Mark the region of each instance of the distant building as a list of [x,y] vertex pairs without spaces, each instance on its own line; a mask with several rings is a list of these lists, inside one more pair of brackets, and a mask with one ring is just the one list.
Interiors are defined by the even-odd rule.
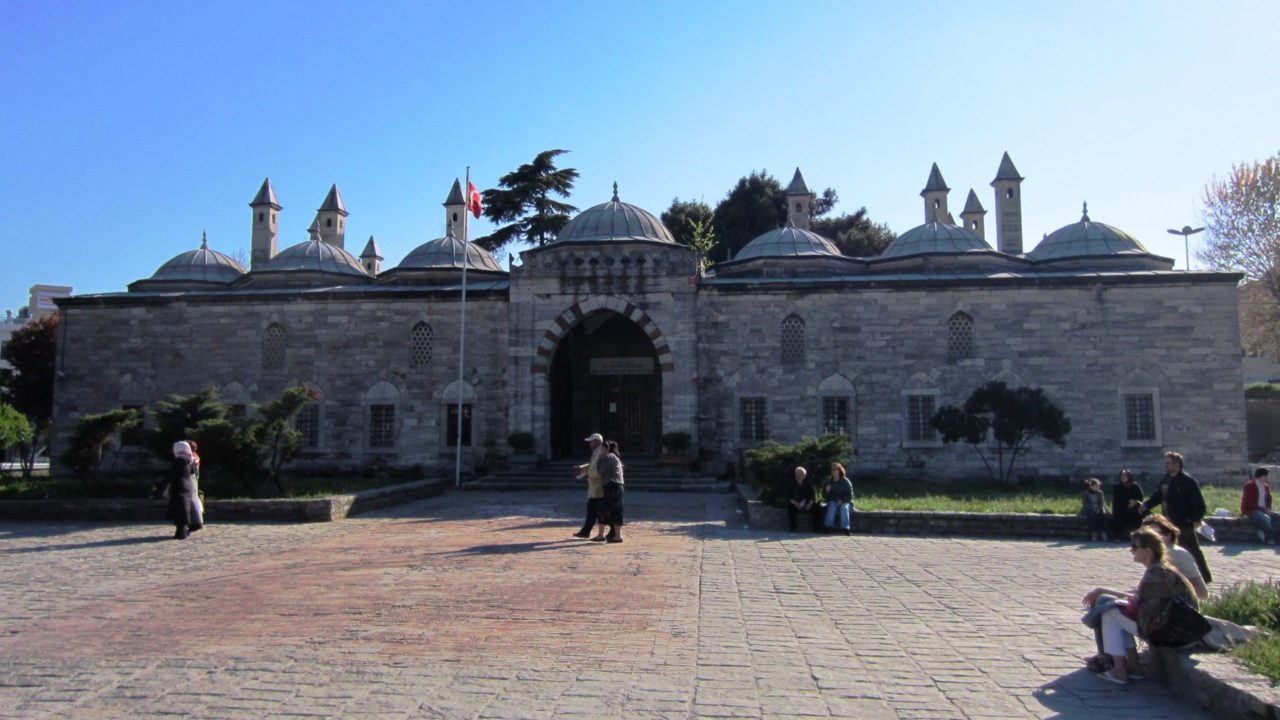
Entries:
[[0,378],[6,377],[12,370],[12,366],[3,359],[3,350],[12,334],[23,327],[31,321],[57,312],[56,299],[70,296],[73,290],[70,286],[35,285],[30,288],[28,305],[15,312],[6,309],[4,318],[0,325]]
[[[921,480],[986,476],[972,447],[944,445],[928,421],[940,405],[962,403],[973,389],[991,379],[1041,388],[1066,411],[1074,426],[1065,449],[1035,444],[1021,468],[1047,475],[1113,474],[1124,466],[1157,471],[1165,448],[1182,450],[1199,478],[1245,467],[1245,425],[1235,273],[1173,271],[1173,260],[1151,254],[1131,235],[1083,215],[1024,252],[1020,175],[1006,153],[993,180],[995,247],[985,240],[984,208],[971,190],[957,226],[947,208],[948,188],[935,164],[925,185],[923,224],[904,232],[878,257],[847,257],[808,227],[813,197],[798,169],[788,188],[787,223],[750,241],[734,258],[699,276],[694,257],[653,214],[614,197],[578,214],[548,246],[524,251],[508,272],[466,238],[464,199],[457,182],[445,202],[445,236],[423,243],[388,270],[372,237],[359,258],[344,249],[347,212],[335,185],[328,193],[305,241],[276,252],[279,202],[268,181],[251,201],[252,252],[249,270],[202,242],[122,292],[59,299],[63,320],[55,398],[55,448],[83,414],[154,403],[163,396],[215,386],[229,405],[261,404],[292,384],[305,383],[321,399],[297,420],[304,437],[303,465],[331,470],[387,466],[451,469],[459,424],[468,465],[502,463],[511,431],[532,431],[542,458],[581,456],[584,436],[597,431],[620,441],[625,455],[657,454],[663,432],[688,431],[703,465],[717,472],[766,439],[787,441],[829,432],[848,434],[857,452],[855,469]],[[467,267],[465,371],[458,378],[462,267]]]

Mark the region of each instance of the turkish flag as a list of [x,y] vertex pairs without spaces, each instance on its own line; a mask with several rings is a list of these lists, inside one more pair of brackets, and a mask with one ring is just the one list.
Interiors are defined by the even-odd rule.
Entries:
[[481,215],[482,209],[481,195],[472,182],[468,181],[468,209],[477,220]]

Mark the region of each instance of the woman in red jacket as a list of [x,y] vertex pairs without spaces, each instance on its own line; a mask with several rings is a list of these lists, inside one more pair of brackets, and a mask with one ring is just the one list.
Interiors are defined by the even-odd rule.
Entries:
[[1272,513],[1272,498],[1268,479],[1269,471],[1264,466],[1254,470],[1253,477],[1244,484],[1241,506],[1241,514],[1250,519],[1257,530],[1259,542],[1275,545],[1275,535],[1280,518],[1280,513]]

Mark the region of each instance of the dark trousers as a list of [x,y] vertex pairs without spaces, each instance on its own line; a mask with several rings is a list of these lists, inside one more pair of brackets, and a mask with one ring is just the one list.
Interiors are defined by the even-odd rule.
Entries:
[[811,527],[816,532],[821,531],[823,524],[823,508],[817,504],[813,504],[806,510],[802,511],[789,502],[786,505],[789,528],[792,532],[798,530],[798,517],[801,512],[806,512],[810,514],[812,524]]
[[1196,531],[1193,524],[1177,524],[1180,533],[1178,543],[1192,555],[1196,562],[1205,584],[1212,582],[1212,577],[1208,565],[1200,548]]
[[578,534],[583,535],[589,535],[591,532],[599,516],[599,508],[602,498],[589,498],[587,501],[586,518],[583,526]]

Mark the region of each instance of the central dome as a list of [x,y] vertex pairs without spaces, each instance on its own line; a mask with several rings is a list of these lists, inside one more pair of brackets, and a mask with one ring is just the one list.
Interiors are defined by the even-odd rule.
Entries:
[[910,229],[895,239],[878,257],[889,258],[928,254],[950,254],[977,251],[992,251],[991,247],[973,231],[953,225],[933,222]]
[[734,260],[743,260],[761,257],[835,256],[841,256],[840,252],[832,242],[814,232],[797,228],[789,222],[785,227],[774,229],[758,236],[747,244],[735,255]]
[[285,249],[269,261],[257,272],[314,271],[368,277],[368,273],[364,269],[359,260],[343,249],[318,239],[311,239]]
[[1045,261],[1072,258],[1120,255],[1144,255],[1149,254],[1145,247],[1135,238],[1126,232],[1112,226],[1090,220],[1085,204],[1080,221],[1063,227],[1051,233],[1040,242],[1027,256],[1034,260]]
[[645,241],[677,244],[672,235],[659,219],[647,211],[619,200],[615,182],[613,197],[611,201],[587,209],[568,222],[557,236],[556,242]]
[[203,236],[200,248],[182,253],[163,264],[149,280],[221,283],[230,283],[245,273],[245,269],[235,260],[221,253],[208,249],[207,236]]
[[411,251],[397,267],[401,269],[419,269],[462,268],[464,256],[468,268],[475,270],[503,272],[502,268],[489,252],[471,243],[465,243],[454,236],[451,227],[446,236],[427,242]]

